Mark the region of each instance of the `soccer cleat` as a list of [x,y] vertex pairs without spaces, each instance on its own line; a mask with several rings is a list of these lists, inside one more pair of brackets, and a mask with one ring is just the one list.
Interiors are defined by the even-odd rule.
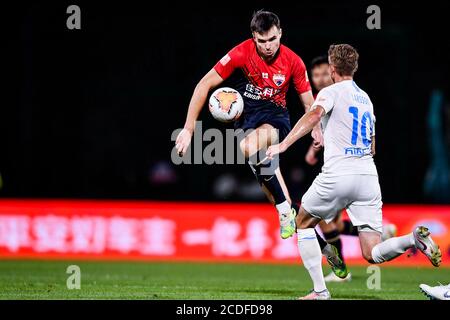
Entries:
[[450,284],[447,285],[431,286],[425,284],[421,284],[419,287],[422,292],[431,300],[450,300]]
[[320,292],[315,292],[313,289],[308,295],[301,297],[299,297],[298,300],[329,300],[331,299],[331,295],[329,291],[326,289]]
[[340,278],[337,276],[336,276],[334,272],[331,272],[324,278],[325,282],[335,282],[340,283],[345,282],[349,282],[353,279],[352,278],[350,271],[345,278]]
[[347,277],[349,273],[345,263],[344,263],[342,259],[339,255],[339,253],[336,247],[330,244],[328,244],[327,248],[331,248],[331,250],[327,250],[323,253],[327,259],[327,261],[330,266],[331,267],[334,274],[341,279],[343,279]]
[[430,231],[426,227],[422,226],[418,226],[413,232],[415,243],[415,247],[428,257],[433,266],[438,267],[441,263],[442,259],[442,255],[439,247],[432,239],[430,235]]
[[280,217],[280,234],[282,239],[286,239],[292,236],[296,231],[296,224],[295,222],[296,212],[294,208],[293,209],[292,207],[291,212],[284,214],[280,214],[279,219]]

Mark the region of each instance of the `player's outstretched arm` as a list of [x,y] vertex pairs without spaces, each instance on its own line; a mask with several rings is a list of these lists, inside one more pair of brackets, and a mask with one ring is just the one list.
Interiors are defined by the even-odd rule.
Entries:
[[179,134],[176,140],[176,146],[178,154],[181,156],[184,154],[189,146],[195,127],[195,123],[206,100],[210,90],[218,85],[224,81],[214,68],[213,68],[202,78],[196,86],[191,99],[188,110],[186,121],[183,130]]
[[279,144],[275,145],[269,147],[266,154],[270,160],[277,154],[281,153],[285,151],[296,141],[307,134],[307,133],[311,132],[314,127],[319,124],[321,118],[325,113],[324,108],[318,105],[313,109],[306,113],[296,124],[285,139]]

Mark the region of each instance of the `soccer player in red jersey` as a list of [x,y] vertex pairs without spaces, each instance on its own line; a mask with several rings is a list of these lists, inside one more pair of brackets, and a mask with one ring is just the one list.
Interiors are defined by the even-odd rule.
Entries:
[[[254,129],[240,141],[240,147],[268,199],[275,205],[279,214],[281,238],[285,239],[293,235],[296,231],[295,224],[296,209],[292,208],[289,194],[278,165],[260,157],[258,161],[251,160],[258,154],[263,154],[268,146],[284,139],[291,129],[289,114],[286,108],[286,93],[290,84],[293,84],[305,108],[305,112],[309,110],[314,101],[306,69],[302,59],[290,49],[280,43],[282,32],[278,16],[274,13],[260,10],[254,14],[250,26],[253,37],[243,42],[232,49],[200,80],[195,89],[188,109],[187,118],[183,129],[176,139],[176,147],[179,154],[185,153],[191,141],[196,120],[207,98],[209,91],[218,86],[226,79],[233,77],[235,89],[240,92],[244,100],[244,107],[243,114],[235,123],[235,128],[245,130]],[[321,130],[318,125],[312,132],[312,136],[320,146],[323,142]]]

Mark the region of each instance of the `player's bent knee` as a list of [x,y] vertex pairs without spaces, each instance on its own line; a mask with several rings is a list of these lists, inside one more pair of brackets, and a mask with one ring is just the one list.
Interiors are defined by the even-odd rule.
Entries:
[[371,251],[363,250],[362,254],[364,259],[368,262],[372,264],[375,263],[373,260],[372,256]]
[[296,225],[297,229],[305,229],[315,227],[312,222],[307,216],[300,214],[296,216]]

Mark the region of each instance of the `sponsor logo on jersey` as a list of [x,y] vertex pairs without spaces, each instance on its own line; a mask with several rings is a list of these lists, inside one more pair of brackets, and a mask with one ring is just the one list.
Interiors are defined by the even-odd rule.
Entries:
[[369,155],[371,152],[371,148],[369,147],[365,148],[351,147],[347,147],[349,148],[344,148],[345,155],[360,156],[360,157],[362,156]]
[[273,81],[277,86],[281,86],[284,83],[285,79],[285,75],[280,73],[278,73],[273,75]]
[[247,84],[246,87],[246,91],[244,92],[244,96],[250,98],[254,100],[268,99],[273,97],[280,92],[280,91],[281,90],[270,87],[265,87],[263,88],[257,87],[251,84]]
[[262,73],[262,78],[264,79],[268,79],[269,77],[268,73]]

